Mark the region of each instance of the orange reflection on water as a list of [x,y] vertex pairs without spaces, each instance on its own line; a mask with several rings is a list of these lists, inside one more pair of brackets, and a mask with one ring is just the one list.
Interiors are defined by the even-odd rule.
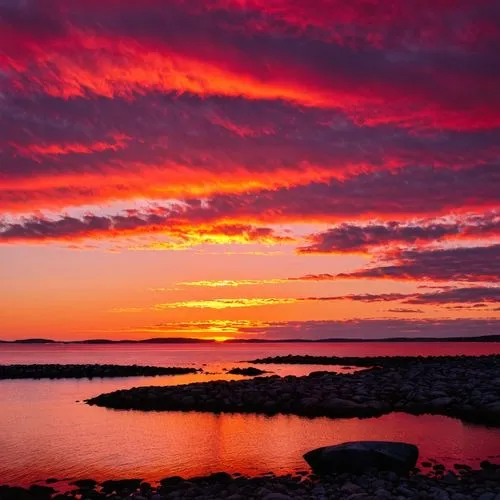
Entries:
[[88,406],[75,400],[125,385],[137,385],[137,381],[86,381],[63,380],[59,381],[2,381],[3,406],[0,418],[0,443],[3,452],[0,458],[0,477],[6,482],[25,484],[50,477],[93,477],[98,480],[115,477],[141,477],[153,481],[169,475],[195,476],[222,470],[252,475],[266,472],[285,473],[308,468],[301,455],[312,448],[351,440],[372,439],[402,440],[416,443],[420,448],[422,458],[434,457],[449,465],[457,462],[474,463],[497,454],[500,449],[500,430],[468,425],[447,417],[392,414],[376,419],[309,419],[281,415],[269,417],[259,415],[162,412],[117,411]]

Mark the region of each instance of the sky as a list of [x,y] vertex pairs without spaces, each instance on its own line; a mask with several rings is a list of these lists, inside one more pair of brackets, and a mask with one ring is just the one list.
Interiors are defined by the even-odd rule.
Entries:
[[369,0],[0,0],[0,340],[41,337],[65,340],[94,338],[135,339],[154,337],[239,338],[366,338],[404,336],[468,336],[500,333],[500,3],[496,0],[401,0],[389,3]]

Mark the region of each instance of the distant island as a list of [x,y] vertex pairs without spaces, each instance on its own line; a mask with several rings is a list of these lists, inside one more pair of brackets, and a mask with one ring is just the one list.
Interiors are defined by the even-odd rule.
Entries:
[[500,335],[482,335],[484,336],[462,337],[447,337],[443,338],[435,337],[416,337],[374,338],[335,338],[313,339],[230,339],[222,341],[218,341],[211,339],[183,338],[178,337],[162,338],[155,338],[136,340],[128,340],[94,339],[67,341],[60,341],[51,339],[35,338],[8,341],[0,339],[0,343],[7,344],[88,344],[98,345],[119,344],[209,344],[242,343],[354,343],[409,342],[500,342]]

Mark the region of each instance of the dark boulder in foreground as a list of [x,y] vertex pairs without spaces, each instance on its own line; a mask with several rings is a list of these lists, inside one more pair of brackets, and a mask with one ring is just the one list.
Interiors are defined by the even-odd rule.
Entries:
[[261,375],[267,373],[265,370],[262,370],[254,367],[250,367],[240,368],[236,367],[228,371],[229,374],[241,375],[246,376],[256,376]]
[[15,364],[10,365],[0,365],[0,380],[5,379],[50,379],[73,378],[92,378],[145,376],[172,375],[176,375],[196,373],[200,370],[188,367],[164,367],[133,365],[93,364],[33,364],[29,365]]
[[414,445],[401,442],[373,441],[360,441],[358,442],[348,442],[337,445],[324,447],[313,450],[305,454],[304,458],[314,471],[319,474],[326,474],[346,472],[351,473],[363,473],[371,469],[390,471],[400,474],[407,474],[415,467],[418,459],[418,448]]

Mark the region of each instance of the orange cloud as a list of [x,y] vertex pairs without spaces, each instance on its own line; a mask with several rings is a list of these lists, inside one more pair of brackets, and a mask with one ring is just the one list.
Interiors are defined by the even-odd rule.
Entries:
[[201,300],[192,300],[158,304],[153,307],[157,310],[184,308],[205,309],[225,309],[240,308],[257,307],[273,305],[289,304],[297,302],[297,299],[291,298],[236,298],[232,299],[223,299]]

